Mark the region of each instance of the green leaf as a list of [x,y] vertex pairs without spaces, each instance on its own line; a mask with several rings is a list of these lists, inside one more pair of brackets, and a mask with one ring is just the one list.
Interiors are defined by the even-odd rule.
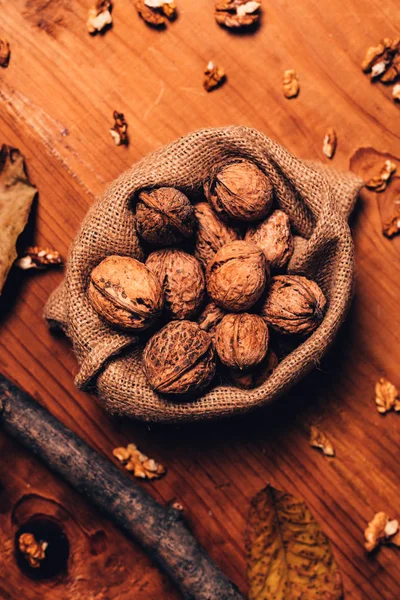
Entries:
[[329,540],[322,531],[310,512],[304,501],[268,486],[253,498],[248,517],[246,536],[247,558],[247,572],[249,583],[249,600],[340,600],[343,596],[341,576],[333,556]]

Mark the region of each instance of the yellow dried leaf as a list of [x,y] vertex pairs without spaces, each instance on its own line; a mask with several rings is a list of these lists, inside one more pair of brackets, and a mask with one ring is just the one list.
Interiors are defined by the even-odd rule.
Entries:
[[17,256],[15,245],[18,237],[25,227],[33,200],[37,192],[36,188],[31,184],[25,171],[24,159],[19,150],[3,145],[0,152],[0,294],[12,264]]
[[322,450],[322,453],[327,456],[331,456],[331,457],[335,456],[335,451],[331,440],[327,437],[325,433],[314,426],[311,426],[310,433],[310,444],[311,446]]
[[384,414],[389,411],[393,409],[396,411],[400,411],[400,405],[399,392],[396,386],[389,381],[385,378],[380,378],[375,387],[375,399],[378,412]]
[[312,516],[304,501],[268,486],[253,498],[248,518],[246,535],[247,557],[247,572],[249,583],[249,600],[320,600],[324,598],[331,600],[339,600],[343,593],[341,577],[331,550],[330,542]]

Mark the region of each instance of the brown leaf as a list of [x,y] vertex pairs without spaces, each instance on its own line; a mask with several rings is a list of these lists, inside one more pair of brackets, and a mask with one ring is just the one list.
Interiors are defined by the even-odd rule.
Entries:
[[225,71],[222,67],[215,65],[211,60],[207,65],[204,74],[204,78],[203,85],[204,89],[208,92],[219,87],[223,84],[226,79]]
[[37,192],[36,188],[31,184],[26,173],[24,160],[18,149],[3,145],[0,152],[0,293],[12,264],[17,256],[15,245],[18,237],[25,227],[33,200]]
[[331,457],[335,456],[335,450],[331,440],[327,437],[325,433],[314,426],[311,426],[310,431],[310,444],[311,446],[322,450],[322,452],[325,456],[329,456]]
[[10,58],[10,52],[11,54],[9,42],[4,38],[0,38],[0,67],[6,68],[8,66]]
[[283,92],[285,97],[289,99],[296,97],[299,93],[300,89],[299,81],[297,75],[295,71],[291,69],[284,71],[283,76]]
[[246,535],[247,557],[247,572],[249,583],[249,600],[328,600],[339,600],[343,594],[341,577],[331,550],[330,542],[312,516],[304,501],[268,486],[253,498],[249,512]]
[[166,468],[162,465],[158,463],[153,459],[151,459],[142,453],[135,444],[128,444],[127,448],[121,447],[113,449],[113,454],[125,467],[128,471],[133,472],[134,476],[138,478],[151,480],[161,478],[166,472]]
[[400,411],[400,405],[399,392],[395,385],[393,384],[385,378],[380,378],[375,387],[375,399],[377,407],[378,412],[384,414],[389,411],[393,409],[396,411]]

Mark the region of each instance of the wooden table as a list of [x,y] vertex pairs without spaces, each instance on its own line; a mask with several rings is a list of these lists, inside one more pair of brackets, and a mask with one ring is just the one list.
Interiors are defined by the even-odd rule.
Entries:
[[[273,0],[265,3],[262,27],[251,35],[235,35],[215,25],[211,1],[178,0],[179,18],[164,31],[151,30],[137,17],[132,0],[114,0],[114,27],[103,36],[89,37],[85,24],[91,0],[1,0],[2,31],[13,46],[9,68],[1,72],[0,99],[1,141],[20,148],[26,158],[30,175],[40,192],[26,237],[67,254],[68,247],[87,209],[111,179],[151,150],[196,128],[240,123],[261,129],[300,157],[324,160],[320,146],[327,127],[336,127],[340,144],[332,164],[346,169],[354,149],[368,145],[400,155],[400,111],[390,98],[390,89],[372,84],[359,68],[365,49],[383,37],[399,33],[400,17],[397,1],[358,0],[321,2]],[[50,334],[42,317],[44,302],[62,278],[62,273],[12,272],[1,299],[0,368],[100,452],[110,456],[113,448],[134,440],[142,450],[168,466],[168,476],[153,484],[142,484],[162,503],[178,498],[197,537],[222,569],[246,592],[243,532],[250,498],[268,482],[305,499],[330,538],[343,575],[347,599],[394,600],[400,598],[400,551],[386,547],[370,558],[363,550],[363,528],[379,509],[399,518],[399,415],[379,415],[374,404],[374,383],[383,374],[399,385],[399,239],[390,242],[381,235],[376,195],[361,198],[352,221],[357,256],[356,293],[352,309],[333,349],[315,372],[271,409],[237,421],[177,428],[114,420],[100,409],[92,397],[76,390],[72,379],[78,368],[68,341]],[[27,452],[3,434],[0,438],[0,595],[1,599],[52,600],[176,599],[180,596],[140,549]],[[53,580],[36,582],[23,575],[14,559],[13,544],[16,528],[28,515],[40,512],[62,520],[72,548],[67,573]],[[338,456],[330,461],[308,446],[309,424],[318,423],[333,439]],[[210,58],[226,68],[228,83],[209,95],[202,90],[202,71]],[[125,113],[129,125],[130,147],[115,147],[109,133],[114,108]],[[302,83],[299,98],[287,101],[281,93],[282,70],[294,67]]]

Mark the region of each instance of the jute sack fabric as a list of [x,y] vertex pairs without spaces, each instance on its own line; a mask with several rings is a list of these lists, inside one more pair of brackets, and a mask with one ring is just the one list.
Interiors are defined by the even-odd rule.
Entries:
[[[48,300],[44,316],[53,324],[58,324],[71,339],[80,367],[74,383],[80,388],[94,392],[107,411],[148,421],[179,422],[210,419],[245,412],[275,401],[318,363],[332,341],[345,316],[352,296],[353,276],[353,244],[347,221],[362,181],[351,173],[340,173],[322,165],[300,160],[258,131],[238,126],[197,131],[177,140],[145,157],[111,184],[102,198],[91,207],[70,249],[64,281]],[[135,228],[135,202],[137,192],[145,188],[168,186],[179,188],[192,199],[200,197],[203,182],[212,168],[233,157],[241,157],[252,161],[267,174],[274,186],[277,205],[289,215],[296,238],[295,251],[289,266],[289,273],[304,275],[317,281],[327,296],[328,307],[324,320],[313,334],[281,361],[266,383],[253,390],[241,390],[220,380],[201,397],[188,402],[172,401],[152,392],[142,372],[141,357],[142,348],[137,337],[114,330],[100,319],[87,300],[86,291],[91,270],[107,255],[118,254],[144,259]]]

